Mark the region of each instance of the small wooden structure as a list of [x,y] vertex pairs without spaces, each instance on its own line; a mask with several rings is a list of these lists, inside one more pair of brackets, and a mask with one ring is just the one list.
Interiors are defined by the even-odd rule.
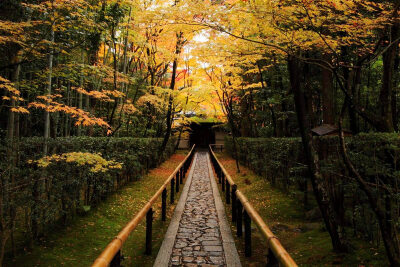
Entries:
[[214,127],[215,139],[215,144],[222,146],[224,145],[225,141],[225,137],[227,136],[227,132],[225,131],[221,125],[216,125],[218,126]]
[[[316,136],[337,136],[339,132],[339,128],[333,125],[329,124],[323,124],[319,126],[314,128],[311,130],[313,135]],[[352,135],[351,131],[347,130],[344,129],[343,132],[344,132],[344,136],[350,136]]]
[[187,138],[181,138],[179,141],[178,149],[186,149],[190,148],[189,139]]
[[206,148],[211,144],[216,144],[220,147],[224,145],[224,141],[227,134],[226,130],[224,130],[222,123],[217,121],[201,121],[199,122],[193,122],[190,124],[189,135],[181,138],[179,141],[178,148],[181,149],[187,149],[196,144],[197,147],[201,147]]
[[218,122],[205,122],[195,123],[195,122],[190,125],[191,130],[189,137],[189,146],[196,144],[196,147],[208,148],[209,144],[213,144],[224,145],[224,139],[226,134],[221,127],[222,123]]

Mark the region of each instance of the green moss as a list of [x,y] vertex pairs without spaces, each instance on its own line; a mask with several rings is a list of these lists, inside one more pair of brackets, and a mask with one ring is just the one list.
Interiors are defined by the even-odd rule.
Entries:
[[190,120],[192,122],[200,124],[201,123],[217,123],[222,122],[216,118],[210,117],[205,118],[194,116],[196,117],[191,117]]

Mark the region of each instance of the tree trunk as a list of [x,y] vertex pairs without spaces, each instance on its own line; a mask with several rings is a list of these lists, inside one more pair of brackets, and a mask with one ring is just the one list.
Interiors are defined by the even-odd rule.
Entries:
[[[82,63],[80,76],[79,83],[79,87],[82,88],[83,86],[83,75],[82,71],[84,62],[84,54],[82,50],[81,53],[81,65]],[[79,98],[78,107],[81,111],[83,108],[83,95],[80,91],[78,97]],[[77,133],[78,136],[81,136],[82,131],[82,127],[83,126],[79,125]]]
[[[386,132],[390,132],[394,131],[393,119],[392,108],[392,102],[394,79],[394,66],[397,50],[398,45],[398,41],[395,41],[398,37],[399,33],[399,27],[398,22],[391,27],[391,34],[390,46],[383,54],[383,66],[382,85],[379,97],[380,114],[382,118],[382,125],[380,130]],[[391,42],[396,42],[392,44]]]
[[10,235],[9,231],[4,231],[0,232],[0,265],[1,267],[4,259],[5,247],[8,239]]
[[[117,83],[118,79],[118,63],[116,51],[117,51],[116,36],[115,38],[116,33],[114,27],[112,30],[112,37],[114,49],[113,58],[113,69],[114,67],[113,76],[113,87],[115,91],[118,91]],[[114,117],[116,109],[119,103],[119,98],[115,98],[114,100],[114,104],[111,113],[108,123],[109,123],[110,127],[112,127]]]
[[[166,118],[166,126],[167,126],[164,138],[162,144],[160,148],[160,160],[162,156],[163,151],[164,152],[171,134],[172,124],[172,110],[173,100],[172,91],[169,97],[168,106],[168,108]],[[175,85],[176,74],[177,66],[177,59],[175,59],[173,63],[173,67],[171,81],[170,88],[173,92]]]
[[[171,133],[173,118],[172,113],[173,99],[172,92],[171,93],[169,97],[168,106],[168,108],[166,118],[166,125],[167,127],[165,135],[161,146],[159,151],[159,155],[160,159],[161,159],[163,152],[164,152],[168,142]],[[185,40],[183,40],[183,33],[181,32],[176,34],[177,40],[175,52],[175,57],[173,63],[171,81],[170,86],[170,90],[172,91],[175,89],[176,75],[178,63],[178,56],[180,55],[182,48],[185,43]]]
[[233,103],[232,97],[226,96],[228,103],[228,104],[225,108],[227,112],[228,121],[230,125],[232,133],[233,148],[234,156],[236,164],[237,173],[240,173],[239,154],[238,156],[237,142],[236,137],[238,136],[239,132],[236,128],[235,123],[233,111]]
[[[357,112],[358,96],[356,92],[358,88],[358,85],[360,81],[361,71],[361,63],[357,62],[356,64],[358,67],[351,70],[347,67],[343,67],[343,74],[345,91],[349,94],[345,98],[345,102],[347,103],[350,126],[350,129],[354,135],[359,132],[359,125],[358,121]],[[342,48],[343,57],[348,56],[348,47]],[[337,79],[337,71],[335,75]]]
[[240,169],[239,158],[238,154],[237,143],[236,138],[234,133],[233,132],[235,131],[232,131],[233,147],[235,157],[235,161],[236,165],[237,173],[240,173]]
[[[70,132],[69,117],[66,113],[64,116],[65,117],[64,126],[64,135],[65,137],[69,137],[70,136]],[[70,106],[71,90],[71,84],[69,80],[67,83],[67,99],[66,101],[68,106]]]
[[[332,124],[332,126],[335,122],[334,100],[333,91],[333,76],[332,71],[326,68],[322,68],[321,71],[321,84],[322,106],[322,115],[323,123],[326,124]],[[326,60],[330,60],[329,56],[325,56]]]
[[[351,93],[353,98],[356,102],[360,101],[359,94],[359,89],[361,81],[361,67],[352,71],[352,77],[351,75],[352,80],[351,85]],[[357,113],[354,108],[351,108],[349,113],[350,119],[350,128],[353,134],[355,134],[359,132],[359,122],[358,118]]]
[[[48,140],[50,132],[50,113],[47,111],[45,111],[45,115],[44,136],[45,140],[44,142],[44,146],[43,150],[45,156],[48,152]],[[48,74],[47,95],[51,95],[52,83],[52,79],[53,59],[53,48],[51,48],[50,51],[48,63]],[[54,40],[54,30],[53,28],[54,22],[52,22],[51,27],[51,36],[50,38],[51,46],[53,46]]]
[[[179,145],[181,138],[184,128],[184,127],[183,123],[180,128],[179,134],[176,145],[175,146],[175,150],[174,148],[175,152],[179,147]],[[183,113],[184,115],[185,113],[185,112],[189,99],[189,94],[186,98],[185,107],[182,109]]]
[[302,141],[305,157],[310,175],[313,191],[322,215],[327,229],[331,237],[333,249],[338,252],[342,252],[348,250],[342,237],[340,234],[338,228],[338,220],[329,194],[324,183],[324,179],[320,171],[319,160],[318,156],[313,146],[313,141],[310,129],[311,125],[310,118],[306,105],[305,93],[301,87],[299,74],[301,73],[298,61],[293,57],[289,55],[288,62],[288,68],[291,87],[294,94],[294,99],[299,128],[301,133]]
[[394,64],[394,75],[392,95],[391,99],[392,111],[393,126],[395,131],[398,131],[398,122],[397,95],[397,87],[399,83],[399,73],[400,57],[397,52]]
[[271,112],[271,116],[273,128],[273,135],[274,137],[278,137],[277,125],[277,121],[275,113],[273,107],[272,108],[269,104],[269,108]]
[[[15,83],[16,83],[16,89],[19,90],[19,86],[18,84],[21,67],[21,64],[17,64],[20,60],[20,52],[17,52],[17,55],[13,58],[12,63],[16,64],[12,73],[11,77],[11,81]],[[12,140],[15,134],[15,116],[16,114],[10,110],[9,113],[7,129],[7,139]],[[15,107],[17,103],[16,102],[16,101],[13,96],[11,99],[11,107]]]
[[252,131],[250,114],[251,112],[249,108],[249,102],[247,96],[242,96],[240,102],[240,111],[242,118],[240,127],[241,135],[241,136],[246,137],[252,137]]
[[[281,94],[282,99],[281,106],[281,110],[282,114],[286,114],[288,110],[288,102],[286,98],[290,91],[290,89],[288,93],[285,89],[283,82],[283,78],[282,73],[280,67],[274,59],[274,69],[277,76],[277,87],[279,90]],[[282,134],[282,136],[286,137],[289,136],[289,120],[286,115],[280,120],[280,126]]]

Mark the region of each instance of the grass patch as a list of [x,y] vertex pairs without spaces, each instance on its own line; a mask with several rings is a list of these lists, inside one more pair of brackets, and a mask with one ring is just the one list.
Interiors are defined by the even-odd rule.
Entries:
[[[330,238],[328,233],[324,228],[322,221],[310,221],[305,218],[305,212],[302,201],[290,196],[288,192],[284,192],[271,186],[269,182],[254,173],[246,167],[241,166],[241,173],[236,172],[236,163],[229,155],[222,153],[217,153],[218,158],[234,180],[238,187],[247,197],[251,203],[274,233],[279,239],[283,245],[299,266],[389,266],[382,243],[377,249],[377,246],[357,237],[350,237],[351,233],[348,233],[351,247],[351,251],[346,254],[337,254],[333,252]],[[252,242],[253,256],[249,258],[244,257],[244,239],[235,237],[236,229],[231,223],[232,232],[235,238],[237,248],[243,265],[246,266],[265,266],[267,252],[266,247],[265,240],[258,231],[256,225],[252,224],[253,233],[252,238]],[[230,208],[226,208],[229,220],[232,212]]]
[[[105,247],[148,201],[184,158],[188,151],[179,151],[157,168],[152,170],[140,180],[133,182],[109,197],[86,215],[82,217],[77,217],[68,226],[56,229],[45,238],[33,246],[32,251],[26,251],[23,255],[19,255],[16,259],[5,262],[5,266],[90,266]],[[124,266],[152,266],[161,244],[175,206],[169,205],[169,189],[168,187],[167,222],[161,222],[161,196],[153,206],[153,253],[149,256],[144,255],[145,247],[145,218],[124,244],[122,252],[125,258],[123,262]],[[174,200],[177,204],[178,195]]]

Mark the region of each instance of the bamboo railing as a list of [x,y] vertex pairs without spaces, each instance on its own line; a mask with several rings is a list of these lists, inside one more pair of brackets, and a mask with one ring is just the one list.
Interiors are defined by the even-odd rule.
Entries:
[[175,192],[179,192],[179,187],[183,182],[186,173],[189,168],[195,152],[195,146],[194,144],[190,151],[182,162],[177,167],[165,182],[153,196],[135,216],[119,233],[107,246],[93,263],[92,267],[103,267],[110,266],[112,267],[121,266],[122,255],[121,250],[123,245],[129,236],[135,229],[145,216],[146,218],[146,249],[145,253],[148,255],[151,254],[152,242],[152,227],[153,213],[152,206],[161,194],[162,196],[162,221],[166,221],[167,189],[168,185],[170,185],[170,203],[174,203],[174,196]]
[[277,266],[294,267],[298,265],[295,262],[287,252],[278,239],[272,232],[259,214],[254,208],[243,193],[237,188],[237,186],[229,174],[217,158],[211,146],[209,146],[210,155],[213,166],[222,190],[225,194],[226,203],[232,205],[232,222],[236,223],[237,236],[242,236],[243,222],[245,227],[245,257],[251,257],[251,219],[255,223],[266,240],[268,248],[267,266]]

